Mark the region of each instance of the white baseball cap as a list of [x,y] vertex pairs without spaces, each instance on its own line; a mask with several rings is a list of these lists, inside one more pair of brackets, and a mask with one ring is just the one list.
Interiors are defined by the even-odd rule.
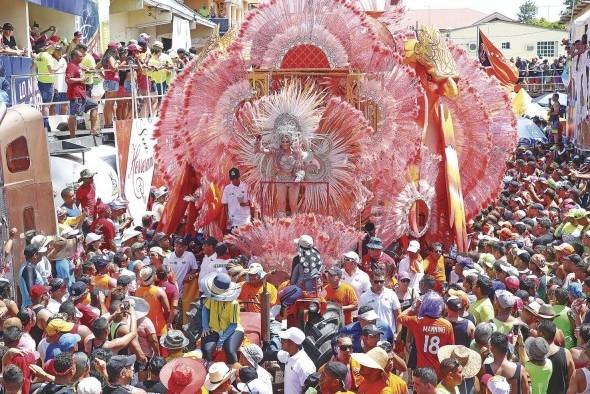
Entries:
[[94,242],[102,239],[102,235],[101,235],[94,233],[87,233],[85,241],[86,245],[88,245]]
[[417,240],[413,240],[409,242],[409,245],[407,249],[408,252],[417,253],[420,249],[420,245],[418,241]]
[[356,252],[352,251],[351,251],[344,253],[344,257],[348,259],[353,260],[358,263],[360,260],[359,256]]
[[282,331],[278,334],[281,339],[286,339],[290,340],[296,344],[301,345],[305,339],[305,335],[299,328],[295,327],[291,327],[286,330]]

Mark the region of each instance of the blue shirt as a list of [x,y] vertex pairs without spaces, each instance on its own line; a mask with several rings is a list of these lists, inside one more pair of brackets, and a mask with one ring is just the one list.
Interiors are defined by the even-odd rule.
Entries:
[[25,269],[26,271],[26,275],[32,275],[33,279],[32,285],[39,284],[43,284],[41,276],[38,273],[33,264],[27,261],[20,267],[18,275],[19,283],[19,290],[20,288],[22,302],[21,307],[25,308],[32,305],[32,302],[30,298],[29,291],[30,289],[25,278]]
[[[352,340],[353,348],[353,352],[358,353],[364,353],[361,343],[362,329],[360,323],[357,321],[341,328],[339,331],[339,334],[346,334],[351,336]],[[377,328],[381,333],[380,341],[389,341],[392,345],[394,340],[393,333],[389,326],[378,319],[375,324]]]
[[75,282],[75,280],[71,266],[70,261],[66,259],[59,260],[55,260],[53,261],[55,265],[56,275],[58,278],[62,278],[66,284],[68,289],[69,289],[71,285]]
[[81,211],[74,205],[73,204],[72,208],[69,207],[64,204],[62,204],[62,207],[66,209],[68,218],[69,217],[77,217],[81,215]]

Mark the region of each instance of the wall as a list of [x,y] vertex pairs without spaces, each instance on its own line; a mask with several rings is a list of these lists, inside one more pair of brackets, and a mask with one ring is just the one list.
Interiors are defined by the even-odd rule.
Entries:
[[41,32],[53,24],[57,29],[57,33],[60,38],[64,38],[70,41],[73,36],[73,34],[76,30],[75,21],[76,23],[76,16],[74,15],[39,6],[35,4],[29,3],[29,25],[32,26],[34,22],[38,22]]
[[[522,24],[497,21],[478,26],[480,30],[500,49],[507,58],[516,57],[528,58],[537,57],[537,42],[546,41],[550,41],[557,42],[555,58],[565,53],[560,41],[568,36],[568,31],[550,30]],[[466,28],[456,29],[446,33],[450,38],[457,43],[473,54],[477,51],[469,48],[469,44],[477,44],[477,27],[471,26]],[[502,42],[510,42],[510,49],[502,49]]]
[[17,44],[19,48],[27,48],[28,44],[28,31],[26,11],[27,7],[25,2],[22,0],[1,0],[1,13],[0,11],[1,19],[1,23],[9,22],[12,23],[15,29],[14,34]]

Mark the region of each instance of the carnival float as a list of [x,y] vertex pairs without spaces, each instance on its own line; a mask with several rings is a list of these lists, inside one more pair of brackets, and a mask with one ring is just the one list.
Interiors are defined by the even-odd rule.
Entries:
[[326,265],[335,262],[343,251],[355,248],[362,235],[361,225],[369,220],[376,224],[376,234],[387,244],[400,239],[421,239],[428,243],[439,241],[465,251],[467,244],[466,224],[499,193],[506,162],[516,142],[516,125],[507,88],[461,48],[442,37],[435,27],[421,26],[416,32],[402,25],[403,7],[388,6],[376,13],[351,0],[270,0],[253,9],[225,47],[212,49],[191,64],[174,81],[164,99],[155,133],[157,170],[172,192],[159,228],[173,233],[186,214],[187,232],[202,231],[220,237],[224,226],[221,211],[221,189],[229,182],[228,171],[232,166],[241,169],[241,180],[247,183],[260,217],[224,238],[243,254],[255,255],[269,269],[289,270],[294,249],[292,240],[305,233],[314,237]]

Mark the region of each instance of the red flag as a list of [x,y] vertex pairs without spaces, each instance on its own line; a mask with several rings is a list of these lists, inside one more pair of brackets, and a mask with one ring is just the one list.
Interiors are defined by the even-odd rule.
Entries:
[[494,76],[504,85],[513,88],[517,82],[519,75],[518,69],[511,63],[507,60],[499,49],[495,47],[493,43],[484,34],[480,29],[479,33],[480,43],[480,52],[479,54],[482,65],[486,66],[486,72],[490,75]]

